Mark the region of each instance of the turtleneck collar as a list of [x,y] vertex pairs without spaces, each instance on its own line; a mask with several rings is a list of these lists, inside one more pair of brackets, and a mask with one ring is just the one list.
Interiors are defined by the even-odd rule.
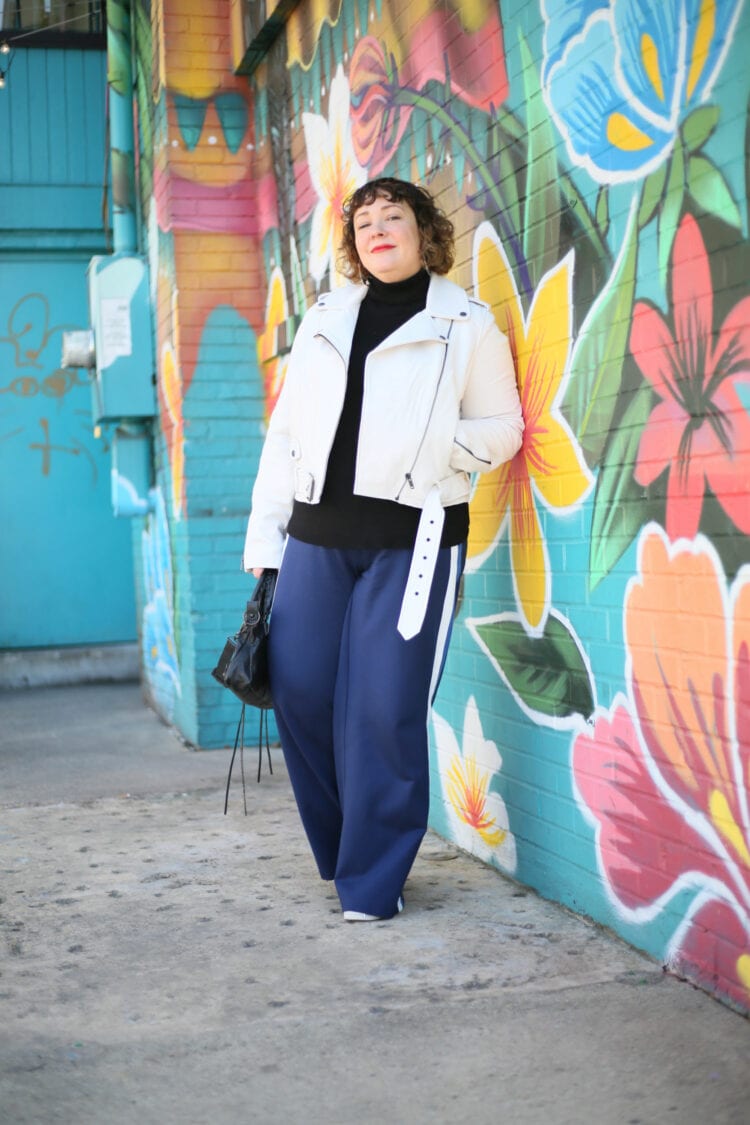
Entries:
[[389,304],[400,305],[420,302],[423,307],[425,303],[430,280],[429,272],[425,269],[420,269],[416,274],[408,278],[393,282],[384,282],[372,276],[368,279],[368,292],[366,300],[373,300]]

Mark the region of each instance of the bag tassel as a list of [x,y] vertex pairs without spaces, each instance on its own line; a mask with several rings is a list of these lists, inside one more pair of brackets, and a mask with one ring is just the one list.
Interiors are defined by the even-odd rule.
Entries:
[[[240,766],[243,796],[244,815],[247,815],[246,788],[244,765],[244,745],[245,715],[246,705],[243,703],[237,728],[227,779],[225,795],[224,814],[227,815],[229,794],[234,763],[238,747],[240,751]],[[269,773],[273,775],[268,726],[268,710],[259,710],[260,719],[259,724],[257,783],[261,778],[263,751],[263,736],[265,732],[265,745],[269,769]]]

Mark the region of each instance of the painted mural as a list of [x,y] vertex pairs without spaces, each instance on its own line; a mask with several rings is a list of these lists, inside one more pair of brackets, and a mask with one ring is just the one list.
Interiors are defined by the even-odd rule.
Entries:
[[162,36],[156,56],[144,62],[141,95],[142,147],[158,329],[167,534],[190,516],[191,471],[184,453],[184,409],[211,311],[226,304],[253,329],[267,415],[279,393],[292,332],[318,291],[342,283],[335,264],[342,201],[353,188],[382,172],[429,185],[458,228],[457,280],[490,304],[514,351],[526,423],[523,447],[511,463],[479,479],[473,493],[467,575],[453,646],[433,719],[433,825],[456,843],[545,894],[613,926],[628,939],[740,1009],[750,1009],[750,311],[746,120],[750,77],[743,68],[750,28],[744,0],[532,0],[397,4],[388,0],[311,0],[299,4],[253,78],[234,77],[224,55],[204,50],[173,18],[201,10],[196,35],[227,25],[223,4],[163,0],[152,20]]
[[[144,671],[152,700],[167,719],[178,721],[181,706],[195,702],[195,692],[183,692],[183,630],[188,625],[189,613],[179,613],[181,586],[189,585],[185,557],[177,558],[181,526],[188,521],[186,400],[195,379],[208,322],[217,309],[231,309],[257,333],[263,326],[261,281],[254,265],[256,244],[251,96],[247,81],[234,76],[228,68],[226,51],[215,46],[229,43],[229,5],[217,2],[160,3],[153,6],[145,0],[134,5],[137,106],[138,184],[155,310],[159,423],[156,441],[156,510],[147,518],[141,539],[142,603],[140,609]],[[205,50],[206,35],[223,37],[211,40],[215,50]],[[188,737],[197,738],[195,721],[190,719]],[[117,5],[108,7],[108,19],[117,19]],[[274,367],[271,344],[266,341],[270,367]],[[269,401],[275,376],[269,371]],[[197,69],[192,62],[198,53],[203,61]],[[123,72],[128,60],[124,54],[119,63]]]
[[[455,709],[438,701],[434,717],[435,757],[434,825],[464,848],[617,926],[670,965],[743,1007],[750,1005],[750,838],[748,814],[748,665],[746,584],[750,575],[750,362],[744,167],[726,169],[731,151],[721,142],[723,69],[742,34],[741,3],[565,3],[396,6],[381,2],[301,5],[288,33],[298,237],[306,283],[335,286],[340,201],[357,185],[383,172],[429,184],[457,223],[462,251],[457,277],[491,305],[515,355],[526,424],[523,448],[510,464],[479,479],[474,493],[464,600],[448,672]],[[540,876],[534,855],[541,848],[578,863],[583,846],[591,849],[605,905],[583,886],[562,890]],[[548,748],[531,764],[542,729],[557,755],[554,782],[534,788]],[[264,234],[268,276],[284,252],[272,230]],[[471,691],[478,653],[497,678]],[[255,133],[265,133],[262,84]],[[552,844],[549,827],[565,823]]]

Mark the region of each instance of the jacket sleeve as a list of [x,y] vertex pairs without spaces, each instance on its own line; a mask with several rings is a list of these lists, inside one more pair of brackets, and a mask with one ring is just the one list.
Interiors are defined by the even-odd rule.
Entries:
[[512,459],[521,447],[524,425],[514,363],[507,337],[498,328],[491,310],[483,307],[479,337],[473,353],[461,403],[461,416],[456,430],[450,464],[453,469],[471,472],[487,472]]
[[281,560],[288,522],[291,514],[294,497],[294,483],[293,464],[290,452],[289,419],[291,361],[285,381],[270,419],[252,495],[251,511],[247,527],[243,556],[243,565],[245,572],[259,567],[278,568]]

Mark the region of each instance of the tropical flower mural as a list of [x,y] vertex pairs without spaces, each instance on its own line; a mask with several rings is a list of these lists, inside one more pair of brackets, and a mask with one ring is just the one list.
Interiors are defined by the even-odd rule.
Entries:
[[591,477],[576,441],[558,407],[566,383],[571,340],[573,256],[569,256],[542,279],[526,319],[503,246],[490,224],[480,224],[474,239],[474,281],[477,294],[491,305],[498,323],[507,336],[514,356],[525,424],[523,445],[512,461],[481,477],[472,501],[468,561],[470,569],[482,563],[493,548],[504,525],[509,524],[512,574],[517,603],[530,632],[543,630],[550,603],[550,565],[537,510],[538,499],[551,509],[568,510],[582,499],[591,486]]
[[[201,380],[228,371],[221,333],[250,327],[248,363],[232,369],[233,426],[242,426],[240,403],[257,403],[257,365],[268,417],[278,395],[294,330],[320,289],[336,285],[341,203],[369,177],[392,175],[428,185],[456,225],[458,255],[452,278],[490,305],[513,350],[526,425],[523,447],[512,462],[473,482],[467,574],[433,729],[435,824],[463,848],[620,930],[678,971],[747,1009],[750,917],[748,777],[750,522],[750,248],[747,197],[749,79],[740,49],[748,34],[748,6],[739,0],[530,0],[509,4],[318,0],[295,8],[273,50],[250,78],[232,72],[215,50],[202,77],[191,64],[197,39],[140,59],[139,89],[153,143],[140,168],[153,186],[152,231],[157,239],[160,419],[167,455],[158,480],[174,536],[178,518],[233,518],[234,498],[191,505],[191,482],[219,400]],[[181,681],[173,647],[183,625],[169,598],[173,580],[158,559],[182,559],[175,545],[193,542],[189,525],[171,545],[164,505],[147,517],[142,564],[147,595],[144,661],[164,697],[175,701]],[[228,28],[228,12],[211,0],[212,18]],[[152,29],[146,5],[138,4],[140,26]],[[483,734],[503,730],[502,752]],[[177,11],[167,2],[164,27],[171,27]]]
[[565,142],[569,159],[601,184],[639,179],[655,169],[671,151],[681,122],[691,110],[705,102],[711,92],[731,42],[743,0],[716,0],[706,3],[665,0],[657,4],[638,0],[589,0],[583,3],[567,3],[562,0],[541,0],[545,23],[543,68],[545,95],[551,114]]
[[185,446],[184,423],[182,415],[182,388],[174,348],[171,342],[165,342],[162,348],[159,389],[165,410],[165,430],[168,435],[167,446],[170,460],[172,513],[175,519],[180,519],[183,513],[184,497],[184,480]]
[[[662,956],[676,969],[706,982],[709,954],[727,938],[736,954],[713,975],[739,1004],[746,970],[747,882],[737,878],[748,833],[742,770],[719,771],[714,787],[687,807],[686,776],[703,777],[692,757],[679,785],[663,756],[705,741],[707,729],[727,731],[733,722],[728,691],[697,701],[685,697],[667,638],[677,636],[675,600],[704,588],[704,578],[686,562],[710,557],[714,584],[725,583],[717,551],[703,538],[673,547],[669,538],[712,532],[718,507],[737,534],[748,535],[748,474],[747,298],[718,299],[705,227],[708,218],[740,229],[743,221],[724,170],[710,155],[721,112],[711,101],[737,29],[741,3],[708,4],[543,0],[544,49],[540,67],[521,33],[516,56],[521,114],[509,111],[504,37],[492,40],[503,51],[480,67],[478,51],[490,52],[490,34],[463,39],[466,56],[476,61],[471,84],[454,57],[424,47],[437,27],[429,4],[394,36],[398,18],[385,13],[360,20],[353,42],[331,9],[296,89],[301,107],[324,89],[327,59],[345,56],[349,67],[336,66],[327,113],[301,112],[316,203],[311,216],[310,275],[320,283],[333,260],[328,245],[335,177],[320,174],[324,136],[342,136],[337,163],[367,175],[389,174],[439,183],[471,244],[472,283],[477,296],[489,303],[514,352],[526,425],[523,448],[510,464],[477,479],[473,495],[462,627],[528,723],[556,733],[574,732],[573,785],[585,817],[598,826],[597,847],[604,891],[627,924],[664,929],[665,910],[687,889],[699,888],[669,934]],[[526,860],[512,833],[514,783],[497,792],[501,756],[482,733],[483,708],[494,706],[485,691],[472,693],[455,716],[440,707],[432,720],[442,803],[434,814],[460,846],[523,878]],[[592,654],[587,600],[624,567],[633,544],[639,544],[639,570],[628,591],[624,642],[618,641],[608,608],[606,656]],[[641,636],[649,619],[636,591],[639,581],[653,597],[652,614],[659,617],[657,690],[643,687]],[[583,527],[588,538],[588,565],[575,555],[589,582],[564,608],[557,605],[557,589],[572,585],[560,564]],[[647,708],[663,695],[676,709],[647,730]],[[698,887],[693,831],[707,846]],[[517,763],[528,752],[522,735],[503,752]],[[348,127],[335,105],[348,76]],[[614,190],[632,184],[630,200],[616,210]],[[574,174],[557,162],[556,133]],[[626,693],[615,663],[627,654]],[[656,285],[642,295],[643,263]],[[495,97],[481,85],[491,73]]]
[[507,811],[503,798],[490,786],[500,773],[502,759],[495,743],[484,738],[479,711],[474,697],[470,695],[465,708],[462,745],[460,747],[450,724],[434,711],[432,715],[437,753],[438,769],[451,836],[459,846],[512,874],[516,867],[516,840],[510,831]]
[[353,149],[349,116],[349,84],[340,65],[331,84],[328,121],[319,114],[305,113],[302,117],[310,177],[318,199],[312,218],[310,237],[309,272],[317,283],[321,282],[328,271],[333,285],[342,281],[335,268],[335,256],[343,235],[342,206],[346,198],[367,179],[366,170],[358,163]]
[[648,419],[640,439],[635,467],[635,481],[648,486],[666,470],[668,474],[666,509],[666,529],[671,538],[694,536],[698,531],[706,487],[710,488],[734,524],[745,534],[750,536],[750,502],[747,495],[750,478],[750,418],[741,396],[750,394],[750,297],[745,297],[734,306],[715,334],[714,329],[714,301],[709,259],[697,221],[689,213],[683,217],[674,244],[671,275],[672,328],[655,306],[642,300],[635,304],[629,347],[643,375],[657,396],[657,402]]
[[283,272],[277,266],[271,274],[266,305],[265,328],[258,336],[258,360],[264,385],[267,418],[271,414],[283,384],[288,360],[280,356],[279,339],[279,329],[288,321],[289,311]]
[[157,488],[150,491],[151,513],[147,518],[141,538],[141,553],[144,587],[144,601],[142,617],[142,643],[144,666],[147,671],[150,688],[163,713],[171,718],[176,701],[181,695],[181,679],[176,647],[172,564],[166,507],[161,489]]
[[[460,126],[443,104],[430,96],[426,89],[430,82],[437,82],[463,103],[487,110],[505,100],[508,90],[502,31],[496,6],[491,3],[479,3],[471,13],[466,5],[456,4],[456,15],[469,26],[458,41],[451,26],[451,13],[444,11],[431,11],[411,40],[405,53],[401,42],[392,43],[367,34],[359,39],[353,52],[350,66],[351,114],[354,146],[358,158],[372,177],[379,175],[395,154],[414,110],[419,109],[435,115],[440,133],[452,134]],[[470,137],[460,138],[455,152],[461,157]]]
[[[750,818],[748,814],[748,769],[750,765],[750,566],[742,569],[729,589],[716,552],[704,536],[672,544],[658,525],[645,527],[639,542],[637,571],[625,598],[626,692],[609,711],[597,711],[594,728],[574,738],[572,761],[576,786],[584,812],[596,827],[596,852],[604,883],[617,914],[638,924],[658,920],[679,893],[690,894],[691,904],[669,941],[666,959],[672,968],[724,993],[741,1007],[750,1007]],[[686,613],[685,596],[692,602]]]

